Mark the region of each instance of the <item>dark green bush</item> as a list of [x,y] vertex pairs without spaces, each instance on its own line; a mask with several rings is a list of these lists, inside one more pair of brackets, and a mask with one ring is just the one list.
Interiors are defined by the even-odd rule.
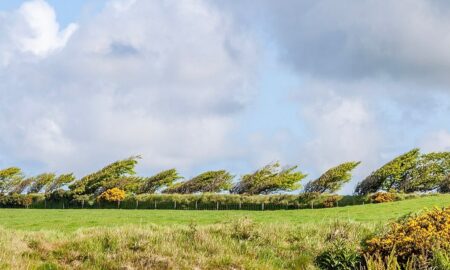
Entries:
[[344,245],[340,243],[336,243],[330,248],[325,251],[318,256],[315,261],[316,265],[321,269],[326,270],[352,270],[361,268],[361,258],[360,254],[353,249]]

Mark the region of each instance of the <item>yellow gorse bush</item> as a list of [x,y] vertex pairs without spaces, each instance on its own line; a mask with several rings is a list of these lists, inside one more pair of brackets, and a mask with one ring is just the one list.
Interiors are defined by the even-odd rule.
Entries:
[[426,262],[433,255],[432,251],[438,249],[450,251],[450,207],[441,209],[436,208],[432,210],[413,216],[392,224],[388,232],[382,235],[366,241],[367,246],[366,251],[369,254],[378,254],[384,256],[389,256],[393,251],[400,263],[405,263],[414,257],[421,262]]
[[372,194],[370,198],[373,203],[382,203],[395,201],[396,197],[394,193],[386,192],[378,192],[373,194]]
[[98,197],[100,200],[104,200],[112,202],[119,202],[125,199],[125,191],[122,190],[118,188],[111,188],[113,189],[109,189],[104,192]]

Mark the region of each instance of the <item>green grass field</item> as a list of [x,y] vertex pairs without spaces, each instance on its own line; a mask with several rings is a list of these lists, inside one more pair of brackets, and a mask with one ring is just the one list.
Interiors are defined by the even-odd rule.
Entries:
[[200,211],[176,210],[84,210],[0,209],[0,269],[34,269],[38,270],[69,269],[128,269],[317,269],[314,259],[330,248],[344,244],[356,252],[363,241],[387,225],[389,221],[412,212],[417,212],[425,208],[450,206],[450,195],[439,195],[381,204],[372,204],[324,209],[284,210],[274,211]]
[[256,222],[263,223],[300,224],[320,223],[338,220],[368,223],[383,223],[387,221],[424,208],[441,207],[450,205],[450,195],[439,195],[382,204],[372,204],[323,209],[313,209],[266,211],[236,211],[232,210],[224,211],[145,210],[98,210],[94,209],[78,210],[71,209],[61,210],[51,209],[47,210],[39,209],[0,209],[0,227],[21,230],[46,230],[73,231],[80,228],[104,226],[119,226],[132,224],[137,225],[157,224],[162,225],[188,225],[192,223],[200,225],[215,224],[246,217],[250,218]]

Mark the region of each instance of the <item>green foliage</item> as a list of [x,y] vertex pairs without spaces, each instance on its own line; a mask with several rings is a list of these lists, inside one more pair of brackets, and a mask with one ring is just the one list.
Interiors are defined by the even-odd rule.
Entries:
[[418,161],[420,153],[418,149],[414,149],[395,158],[391,161],[387,163],[367,177],[367,178],[358,184],[355,190],[355,193],[363,195],[381,190],[400,189],[403,183],[410,175],[411,171],[416,165]]
[[333,193],[340,189],[344,183],[347,183],[351,178],[351,171],[361,163],[359,162],[346,162],[330,169],[327,171],[317,179],[308,183],[305,187],[305,192]]
[[23,176],[21,169],[16,167],[11,167],[1,170],[0,171],[0,193],[3,194],[12,192],[17,185],[21,183],[24,177]]
[[434,270],[435,269],[439,270],[442,269],[450,269],[450,253],[449,251],[441,250],[434,250],[433,253],[433,258],[431,264]]
[[200,192],[218,192],[231,189],[231,181],[233,177],[230,173],[224,170],[217,171],[211,171],[205,172],[187,181],[176,184],[163,191],[166,193],[173,193],[188,194]]
[[64,174],[60,175],[54,179],[51,183],[47,185],[45,189],[45,193],[50,193],[61,188],[65,185],[73,182],[76,180],[74,175],[71,173],[69,174]]
[[320,269],[327,270],[349,270],[360,269],[361,263],[361,257],[354,249],[350,248],[346,245],[343,245],[340,243],[334,245],[322,253],[317,257],[315,261],[317,265]]
[[138,192],[139,194],[146,193],[154,193],[162,188],[172,186],[175,181],[182,178],[178,173],[176,169],[170,169],[161,172],[153,176],[144,179],[144,183],[141,186]]
[[450,174],[448,175],[447,175],[445,179],[441,182],[438,188],[438,191],[442,193],[450,193]]
[[139,191],[145,180],[145,178],[137,176],[131,175],[133,176],[123,176],[119,178],[110,179],[109,181],[106,181],[98,191],[102,191],[115,188],[118,188],[127,192],[136,193]]
[[10,193],[23,194],[21,193],[25,192],[28,187],[33,183],[33,179],[32,178],[28,178],[17,182],[17,184],[12,188]]
[[267,194],[278,191],[291,191],[300,188],[299,182],[307,176],[299,171],[295,171],[297,166],[282,168],[279,162],[275,162],[264,167],[251,174],[244,175],[239,183],[232,188],[231,192],[238,194]]
[[32,178],[32,183],[30,187],[29,188],[28,193],[38,193],[42,191],[44,189],[48,189],[49,186],[55,181],[56,177],[57,176],[53,173],[44,173],[39,175]]
[[66,191],[62,189],[56,189],[58,190],[54,190],[46,194],[45,197],[46,199],[55,202],[59,202],[63,201],[68,200],[72,197],[71,196],[70,192]]
[[133,156],[133,157],[115,162],[94,173],[88,175],[82,178],[78,181],[68,187],[76,194],[87,194],[100,193],[107,189],[105,186],[111,181],[133,175],[135,175],[135,167],[138,162],[139,156]]
[[437,189],[445,179],[450,173],[450,152],[434,152],[427,154],[421,155],[415,167],[411,171],[410,176],[405,180],[400,189],[406,192],[429,191]]

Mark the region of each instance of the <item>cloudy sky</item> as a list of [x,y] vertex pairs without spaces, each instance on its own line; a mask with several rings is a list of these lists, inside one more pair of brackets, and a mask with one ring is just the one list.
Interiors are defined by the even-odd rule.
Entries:
[[96,0],[46,1],[42,0],[20,1],[0,1],[0,167],[21,166],[29,175],[44,171],[73,172],[80,176],[115,160],[138,154],[144,157],[138,169],[145,176],[162,169],[177,167],[187,178],[207,169],[227,169],[239,175],[276,160],[285,164],[298,165],[312,179],[328,168],[345,161],[359,160],[363,163],[355,172],[354,179],[344,189],[344,193],[351,192],[356,182],[393,157],[418,146],[424,151],[450,151],[450,3],[438,0],[400,0],[396,1],[360,0],[260,1],[258,6],[248,0],[224,1]]

